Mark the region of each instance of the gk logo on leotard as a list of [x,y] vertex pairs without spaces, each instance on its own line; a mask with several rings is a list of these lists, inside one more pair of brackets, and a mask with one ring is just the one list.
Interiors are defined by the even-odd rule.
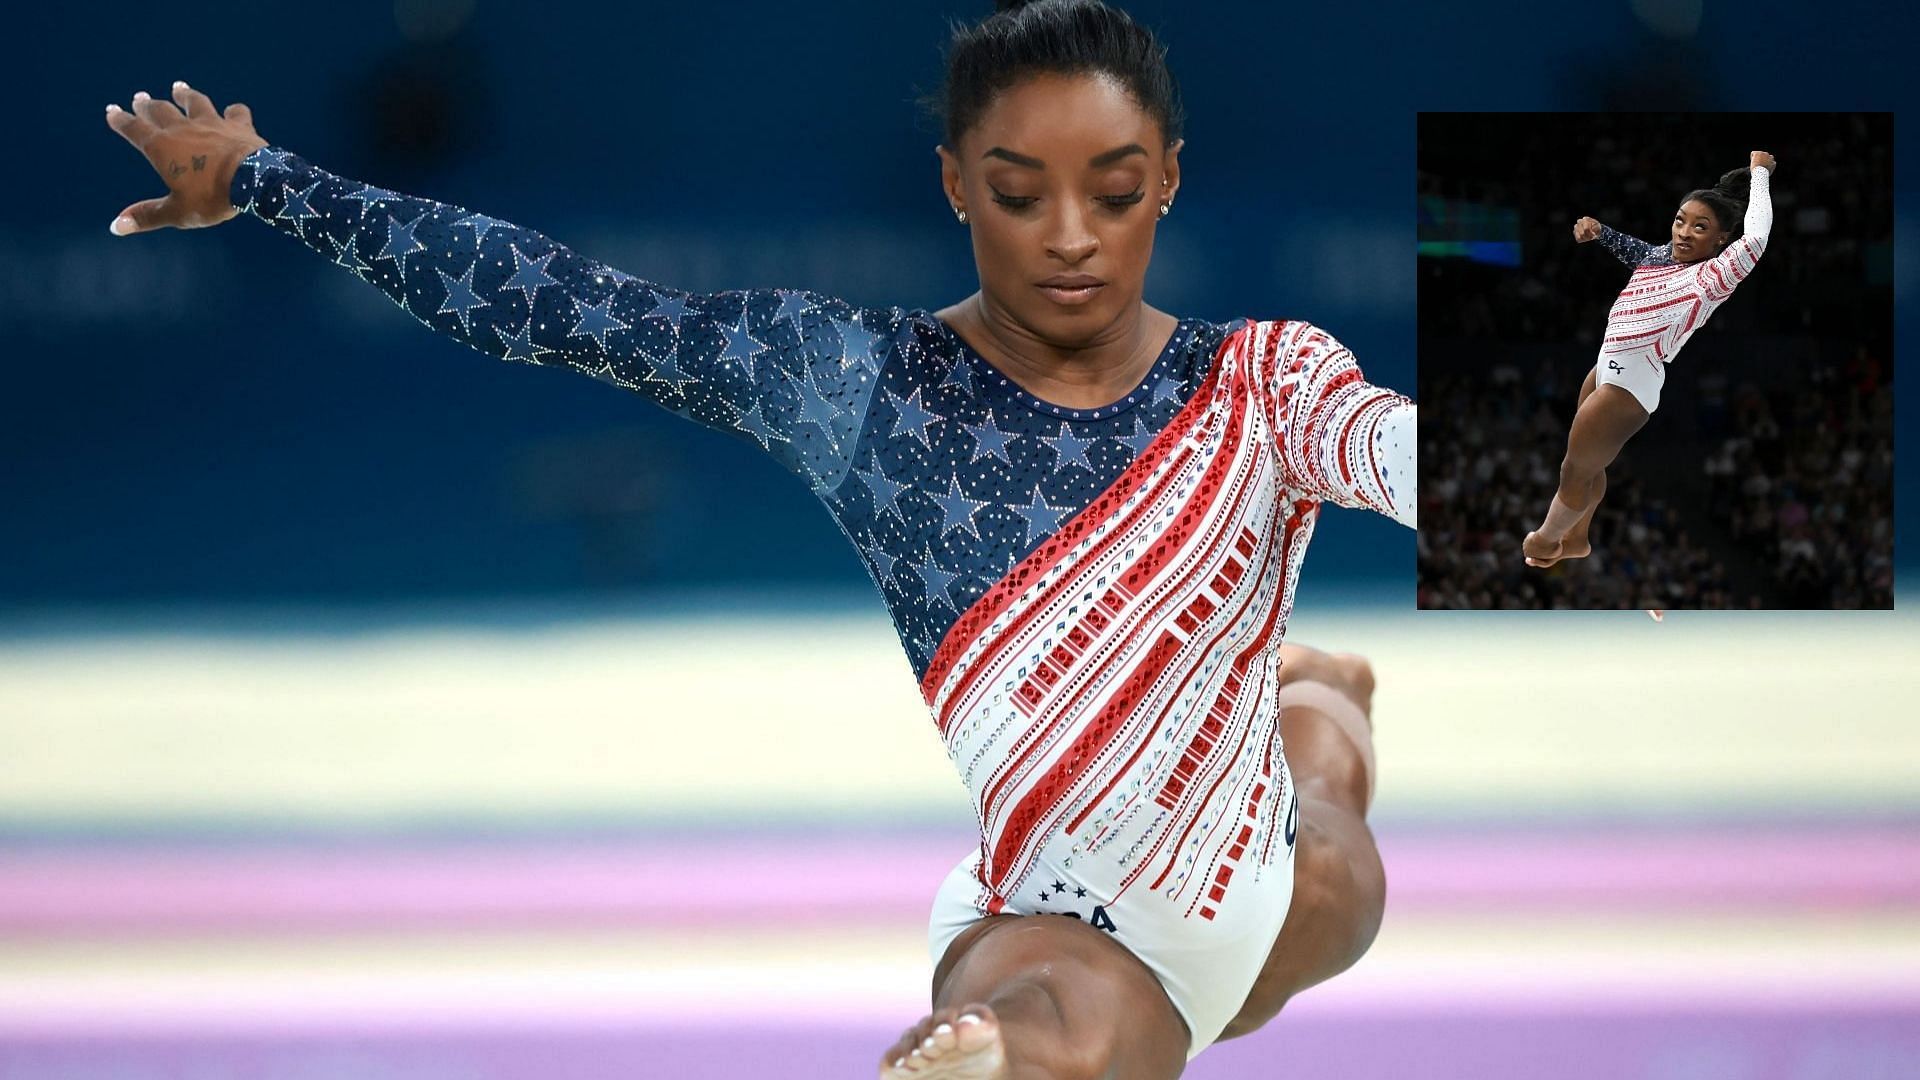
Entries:
[[1617,374],[1623,372],[1621,367],[1615,360],[1609,360],[1608,363],[1609,370]]

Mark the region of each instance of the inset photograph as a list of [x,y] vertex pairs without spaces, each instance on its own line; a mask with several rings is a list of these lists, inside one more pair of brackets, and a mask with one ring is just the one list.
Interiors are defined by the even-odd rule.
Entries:
[[1647,609],[1891,609],[1893,598],[1892,114],[1483,114],[1423,113],[1419,119],[1419,397],[1422,401],[1418,607],[1425,609]]

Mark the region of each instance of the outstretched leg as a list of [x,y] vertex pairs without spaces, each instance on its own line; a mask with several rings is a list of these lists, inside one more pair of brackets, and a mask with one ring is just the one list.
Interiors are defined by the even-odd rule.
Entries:
[[1373,788],[1374,761],[1370,712],[1374,683],[1371,668],[1363,658],[1351,654],[1331,655],[1301,646],[1284,645],[1280,696],[1283,746],[1300,802],[1292,901],[1283,926],[1242,1009],[1221,1034],[1221,1040],[1248,1034],[1272,1019],[1293,995],[1349,969],[1369,948],[1382,922],[1385,896],[1384,869],[1365,817]]
[[[1588,493],[1589,500],[1585,509],[1562,543],[1561,558],[1578,558],[1587,556],[1591,551],[1589,531],[1598,506],[1604,496],[1607,486],[1606,468],[1597,471]],[[1578,396],[1576,410],[1586,402],[1597,386],[1597,369],[1589,369]]]
[[1565,550],[1566,538],[1597,503],[1596,494],[1604,494],[1604,472],[1627,442],[1645,423],[1649,415],[1628,390],[1606,383],[1586,394],[1578,409],[1569,434],[1568,449],[1561,466],[1560,483],[1542,526],[1523,539],[1523,553],[1529,566],[1546,567],[1571,554]]

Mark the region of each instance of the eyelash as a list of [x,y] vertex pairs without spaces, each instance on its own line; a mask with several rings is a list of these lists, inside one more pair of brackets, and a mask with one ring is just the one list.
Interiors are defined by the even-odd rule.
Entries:
[[[1100,197],[1100,201],[1116,212],[1123,212],[1128,208],[1141,202],[1144,197],[1144,188],[1126,196],[1110,197]],[[1037,201],[1037,197],[1015,197],[1005,195],[993,189],[993,198],[996,203],[1014,210],[1025,209]]]

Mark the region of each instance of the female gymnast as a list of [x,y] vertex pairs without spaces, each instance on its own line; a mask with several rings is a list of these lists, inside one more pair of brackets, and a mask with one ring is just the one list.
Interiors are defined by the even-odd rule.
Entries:
[[687,418],[752,440],[810,486],[858,550],[886,604],[944,744],[973,800],[982,837],[937,891],[930,932],[933,1007],[879,1062],[882,1077],[1173,1077],[1207,1044],[1259,1028],[1291,995],[1352,965],[1373,940],[1385,883],[1365,817],[1371,791],[1370,676],[1362,661],[1281,646],[1300,566],[1323,500],[1415,523],[1415,405],[1364,380],[1350,352],[1309,322],[1181,319],[1144,304],[1142,292],[1156,230],[1179,192],[1182,109],[1163,49],[1148,31],[1097,0],[1038,0],[955,31],[942,100],[941,190],[973,244],[980,290],[941,311],[861,307],[808,291],[778,289],[689,294],[615,270],[526,227],[330,174],[256,134],[249,110],[174,83],[172,104],[137,93],[130,111],[108,105],[107,123],[146,155],[171,191],[128,207],[112,226],[117,235],[254,216],[378,288],[425,325],[497,358],[573,369],[636,392]]
[[1766,151],[1751,151],[1749,168],[1727,172],[1713,188],[1688,192],[1672,220],[1669,243],[1656,246],[1622,234],[1586,216],[1572,226],[1576,243],[1596,240],[1635,271],[1610,310],[1602,348],[1581,389],[1556,492],[1542,525],[1523,539],[1522,552],[1528,566],[1545,567],[1590,553],[1589,528],[1606,486],[1605,470],[1657,407],[1666,367],[1684,344],[1754,268],[1765,249],[1772,221],[1769,182],[1775,159]]

